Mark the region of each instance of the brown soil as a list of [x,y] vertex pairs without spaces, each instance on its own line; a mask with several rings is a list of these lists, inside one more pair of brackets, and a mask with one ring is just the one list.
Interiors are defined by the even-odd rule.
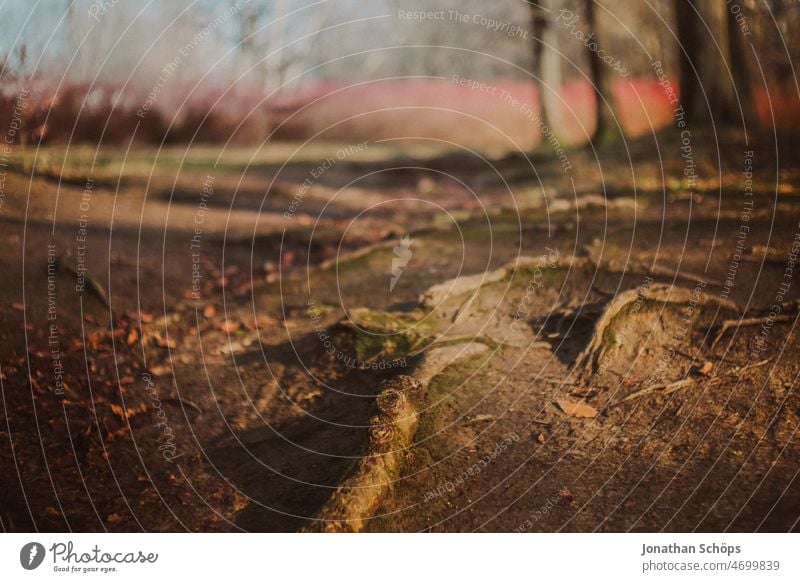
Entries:
[[[6,531],[293,531],[318,528],[333,500],[347,498],[366,460],[392,454],[391,484],[372,482],[382,493],[357,518],[365,531],[784,531],[797,529],[800,509],[797,378],[797,267],[789,262],[800,227],[800,159],[774,159],[775,143],[755,143],[752,209],[744,223],[742,138],[728,135],[720,168],[714,144],[697,136],[698,189],[685,192],[676,135],[665,134],[659,159],[650,144],[569,153],[577,172],[567,177],[548,155],[488,161],[452,153],[419,160],[404,154],[347,159],[322,174],[293,213],[285,214],[306,177],[332,152],[321,147],[295,163],[231,161],[216,168],[198,152],[184,167],[162,161],[152,167],[76,169],[63,182],[49,166],[33,171],[23,162],[7,177],[0,219],[5,234],[0,341],[4,421],[0,427],[0,486],[5,493],[0,522]],[[413,441],[376,449],[369,446],[381,383],[402,374],[417,377],[425,386],[424,400],[414,405]],[[411,254],[391,292],[390,282],[402,236],[409,235]],[[477,344],[488,348],[432,365],[436,350]],[[79,254],[80,216],[87,216],[86,286],[75,291],[84,255]],[[51,348],[55,345],[63,368],[61,389],[56,390]],[[213,194],[198,216],[204,181],[213,174]],[[95,179],[87,207],[83,184],[90,173]],[[749,324],[720,331],[726,320]],[[203,276],[194,291],[193,267]]]

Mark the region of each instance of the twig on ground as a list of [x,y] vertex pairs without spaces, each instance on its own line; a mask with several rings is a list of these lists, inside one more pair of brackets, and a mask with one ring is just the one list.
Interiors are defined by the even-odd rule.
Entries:
[[757,362],[744,365],[741,367],[737,366],[733,368],[729,371],[730,374],[737,375],[746,370],[758,367],[765,365],[774,359],[775,359],[776,355],[771,357]]
[[[83,278],[90,292],[103,303],[105,307],[110,308],[110,303],[106,294],[102,287],[93,279],[88,274],[84,274]],[[58,269],[73,276],[76,280],[80,281],[81,277],[75,269],[60,258],[56,263]]]
[[683,388],[691,385],[695,383],[695,378],[685,378],[674,382],[663,384],[659,384],[648,387],[632,393],[611,406],[615,406],[652,393],[657,392],[664,394],[669,394]]
[[540,379],[548,383],[558,385],[569,385],[573,386],[578,385],[580,383],[572,380],[568,380],[552,378],[542,377]]
[[728,330],[735,328],[749,326],[754,326],[769,322],[775,323],[780,322],[790,322],[796,319],[800,313],[793,315],[784,315],[744,318],[737,320],[727,320],[723,321],[711,345],[712,350]]
[[183,408],[185,407],[190,408],[200,413],[204,413],[203,409],[197,404],[189,400],[177,397],[168,397],[170,398],[165,398],[161,401],[168,404],[173,404],[179,406]]

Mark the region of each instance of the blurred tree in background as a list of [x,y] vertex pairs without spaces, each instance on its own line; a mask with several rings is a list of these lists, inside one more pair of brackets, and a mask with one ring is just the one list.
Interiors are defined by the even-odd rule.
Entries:
[[[182,0],[145,4],[106,0],[46,0],[39,3],[5,4],[0,22],[1,79],[0,122],[7,124],[22,88],[31,92],[26,107],[25,141],[98,140],[116,142],[131,138],[147,141],[218,140],[261,141],[268,134],[292,117],[291,135],[308,135],[345,111],[314,122],[295,114],[315,100],[348,85],[405,80],[409,89],[403,104],[431,104],[437,91],[445,105],[458,107],[441,85],[457,77],[492,83],[516,83],[558,133],[574,133],[572,140],[621,137],[621,128],[631,135],[647,130],[630,119],[640,100],[648,107],[665,97],[654,63],[658,63],[681,96],[681,103],[695,123],[760,123],[797,131],[800,108],[793,67],[800,54],[800,38],[793,33],[800,21],[800,4],[789,0],[645,0],[633,3],[623,0],[507,0],[489,4],[472,0],[324,0],[320,1],[278,0]],[[390,108],[402,91],[396,83],[373,102]],[[364,126],[347,125],[349,131],[370,132]],[[350,99],[373,98],[352,92]],[[433,83],[426,94],[422,82]]]

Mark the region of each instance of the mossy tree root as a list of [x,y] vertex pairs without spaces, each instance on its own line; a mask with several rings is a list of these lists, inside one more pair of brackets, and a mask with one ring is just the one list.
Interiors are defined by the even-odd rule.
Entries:
[[385,382],[376,400],[376,413],[370,420],[369,438],[365,453],[351,473],[332,495],[317,515],[313,524],[303,529],[310,532],[358,532],[363,530],[368,519],[373,515],[400,475],[403,460],[413,441],[419,422],[419,413],[424,397],[422,384],[412,376],[400,375]]
[[[663,284],[654,284],[646,289],[631,289],[620,293],[611,300],[596,323],[591,341],[577,358],[572,367],[572,377],[581,377],[594,373],[603,357],[613,346],[613,327],[619,318],[630,315],[632,306],[638,301],[651,305],[657,305],[663,309],[692,304],[697,307],[713,306],[725,312],[738,314],[740,311],[737,305],[730,300],[705,293],[697,287],[693,290],[686,288]],[[650,333],[649,329],[643,331],[643,335]]]

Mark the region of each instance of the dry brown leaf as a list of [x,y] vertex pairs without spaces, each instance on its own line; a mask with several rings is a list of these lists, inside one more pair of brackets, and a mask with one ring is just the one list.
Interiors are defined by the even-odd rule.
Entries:
[[241,326],[240,322],[232,320],[227,320],[220,326],[222,331],[230,333],[238,330]]
[[106,519],[108,524],[115,524],[120,522],[124,518],[117,513],[113,513],[109,515],[108,515]]
[[139,405],[133,408],[124,408],[120,406],[115,404],[111,404],[111,409],[113,413],[123,420],[131,418],[134,416],[147,410],[145,403],[140,403]]
[[570,506],[574,501],[574,495],[568,488],[564,488],[559,491],[559,504],[565,506]]
[[165,347],[173,349],[177,348],[177,343],[175,339],[171,338],[168,339],[164,337],[158,336],[155,339],[155,343],[160,347]]
[[597,410],[587,404],[564,399],[555,400],[557,405],[566,415],[578,418],[592,418],[596,417],[598,413]]
[[709,375],[713,369],[714,368],[714,364],[713,363],[709,361],[705,361],[698,370],[699,373],[703,375]]
[[168,365],[157,365],[151,367],[149,371],[156,376],[166,376],[171,374],[172,368]]

